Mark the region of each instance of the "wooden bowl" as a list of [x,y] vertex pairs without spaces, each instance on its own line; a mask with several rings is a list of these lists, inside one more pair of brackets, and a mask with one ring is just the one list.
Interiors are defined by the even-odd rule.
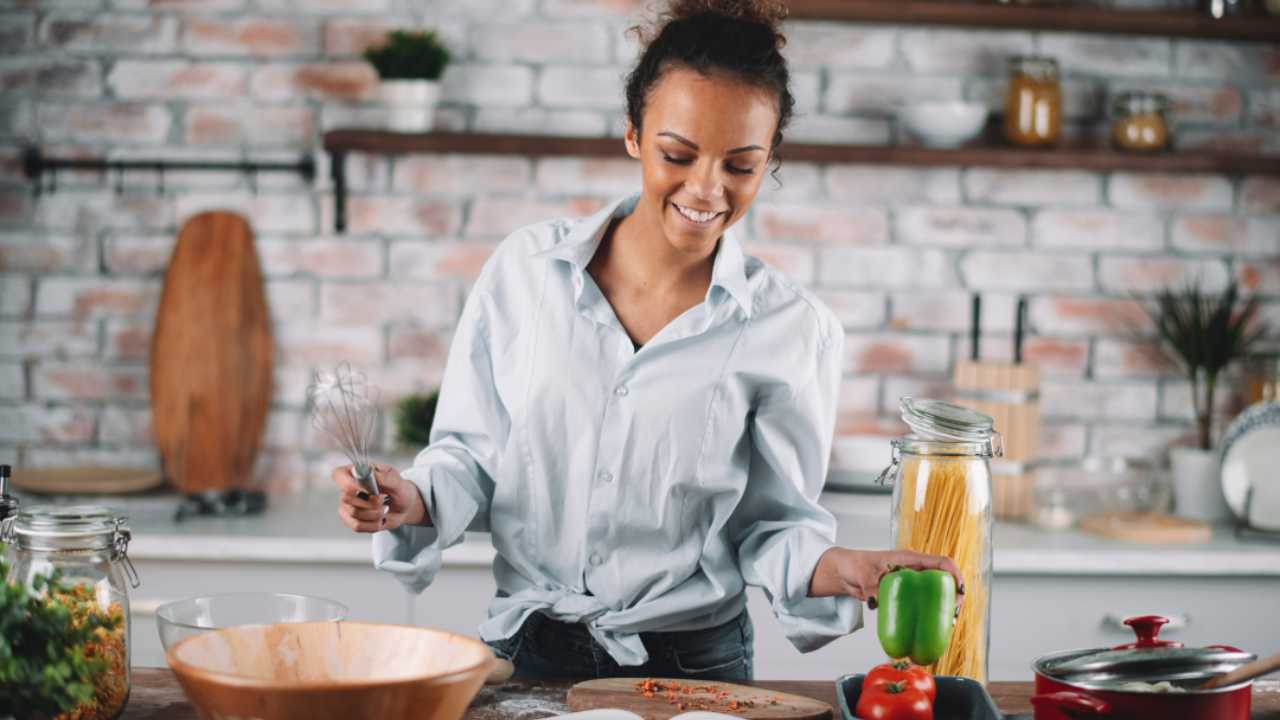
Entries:
[[342,622],[313,622],[234,627],[190,637],[172,646],[166,653],[167,661],[202,720],[349,720],[353,718],[459,720],[474,697],[495,662],[491,649],[477,640],[441,630],[403,626]]

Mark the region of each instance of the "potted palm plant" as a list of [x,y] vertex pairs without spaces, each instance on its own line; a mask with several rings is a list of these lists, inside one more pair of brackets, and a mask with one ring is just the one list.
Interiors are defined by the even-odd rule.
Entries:
[[413,31],[396,30],[390,32],[384,44],[366,49],[363,57],[373,65],[381,80],[380,96],[389,109],[388,129],[403,132],[427,132],[434,126],[435,109],[440,95],[440,78],[450,60],[450,52],[434,30]]
[[1264,331],[1254,320],[1257,312],[1257,298],[1249,298],[1241,306],[1238,285],[1233,281],[1219,294],[1204,292],[1197,281],[1180,290],[1166,289],[1157,295],[1154,309],[1148,308],[1164,351],[1183,371],[1189,381],[1196,432],[1196,445],[1192,447],[1177,446],[1171,449],[1176,511],[1181,515],[1211,521],[1228,518],[1231,514],[1221,494],[1216,453],[1211,452],[1215,436],[1213,426],[1214,402],[1222,372],[1234,362],[1244,357]]

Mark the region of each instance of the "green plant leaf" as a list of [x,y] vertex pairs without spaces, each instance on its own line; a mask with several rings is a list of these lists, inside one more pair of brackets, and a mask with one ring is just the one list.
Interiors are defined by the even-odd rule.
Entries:
[[423,447],[429,444],[431,431],[439,395],[438,390],[425,394],[410,394],[397,401],[395,417],[398,442],[405,446]]
[[[104,614],[89,613],[77,625],[65,598],[71,589],[56,573],[51,576],[38,576],[32,582],[31,591],[19,583],[4,581],[0,593],[0,717],[52,717],[73,709],[93,699],[96,678],[108,668],[105,660],[85,656],[85,644],[93,640],[98,629],[114,630],[120,621]],[[0,560],[0,578],[8,578],[9,567]]]
[[451,59],[450,53],[443,41],[434,30],[413,31],[396,30],[389,33],[385,44],[365,49],[364,58],[374,66],[381,80],[417,79],[426,80],[439,80]]
[[1183,369],[1190,381],[1193,403],[1200,428],[1200,445],[1207,448],[1211,437],[1209,421],[1212,414],[1210,389],[1220,374],[1233,362],[1247,355],[1254,343],[1265,334],[1265,327],[1257,320],[1258,300],[1251,296],[1240,308],[1240,290],[1236,282],[1232,280],[1220,294],[1205,293],[1198,281],[1189,281],[1182,290],[1165,289],[1155,294],[1154,307],[1141,303],[1153,322],[1163,352]]

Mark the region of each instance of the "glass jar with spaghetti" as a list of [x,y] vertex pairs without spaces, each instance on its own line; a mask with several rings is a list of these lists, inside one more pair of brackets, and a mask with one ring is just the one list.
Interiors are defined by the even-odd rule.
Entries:
[[958,565],[967,588],[949,647],[943,657],[928,668],[933,674],[964,676],[985,684],[987,680],[990,620],[992,511],[989,457],[1002,455],[1002,442],[989,416],[961,406],[934,400],[905,397],[900,400],[901,414],[911,433],[892,442],[892,463],[881,475],[881,482],[893,481],[891,531],[895,548],[949,557]]
[[1057,143],[1061,136],[1061,92],[1057,61],[1052,58],[1035,56],[1014,56],[1009,59],[1010,76],[1003,123],[1004,135],[1010,143],[1020,146],[1045,146]]

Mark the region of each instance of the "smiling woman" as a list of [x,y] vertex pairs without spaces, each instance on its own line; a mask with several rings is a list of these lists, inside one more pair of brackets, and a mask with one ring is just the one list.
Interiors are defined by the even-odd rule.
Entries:
[[839,321],[815,296],[744,251],[734,234],[776,158],[793,105],[778,26],[786,10],[781,2],[674,2],[653,28],[640,31],[646,49],[627,81],[626,150],[642,164],[642,192],[617,200],[587,219],[546,221],[517,230],[498,247],[474,284],[454,335],[429,444],[404,472],[377,464],[378,498],[360,490],[345,467],[332,473],[343,492],[338,513],[351,529],[374,533],[374,562],[417,592],[430,583],[441,565],[441,550],[460,541],[466,529],[492,533],[497,590],[479,634],[524,677],[658,676],[749,681],[753,673],[753,628],[746,610],[745,586],[762,586],[789,639],[801,651],[813,650],[861,626],[861,606],[891,567],[940,568],[960,576],[951,560],[910,551],[866,551],[836,548],[834,518],[817,503],[830,456],[845,338]]

